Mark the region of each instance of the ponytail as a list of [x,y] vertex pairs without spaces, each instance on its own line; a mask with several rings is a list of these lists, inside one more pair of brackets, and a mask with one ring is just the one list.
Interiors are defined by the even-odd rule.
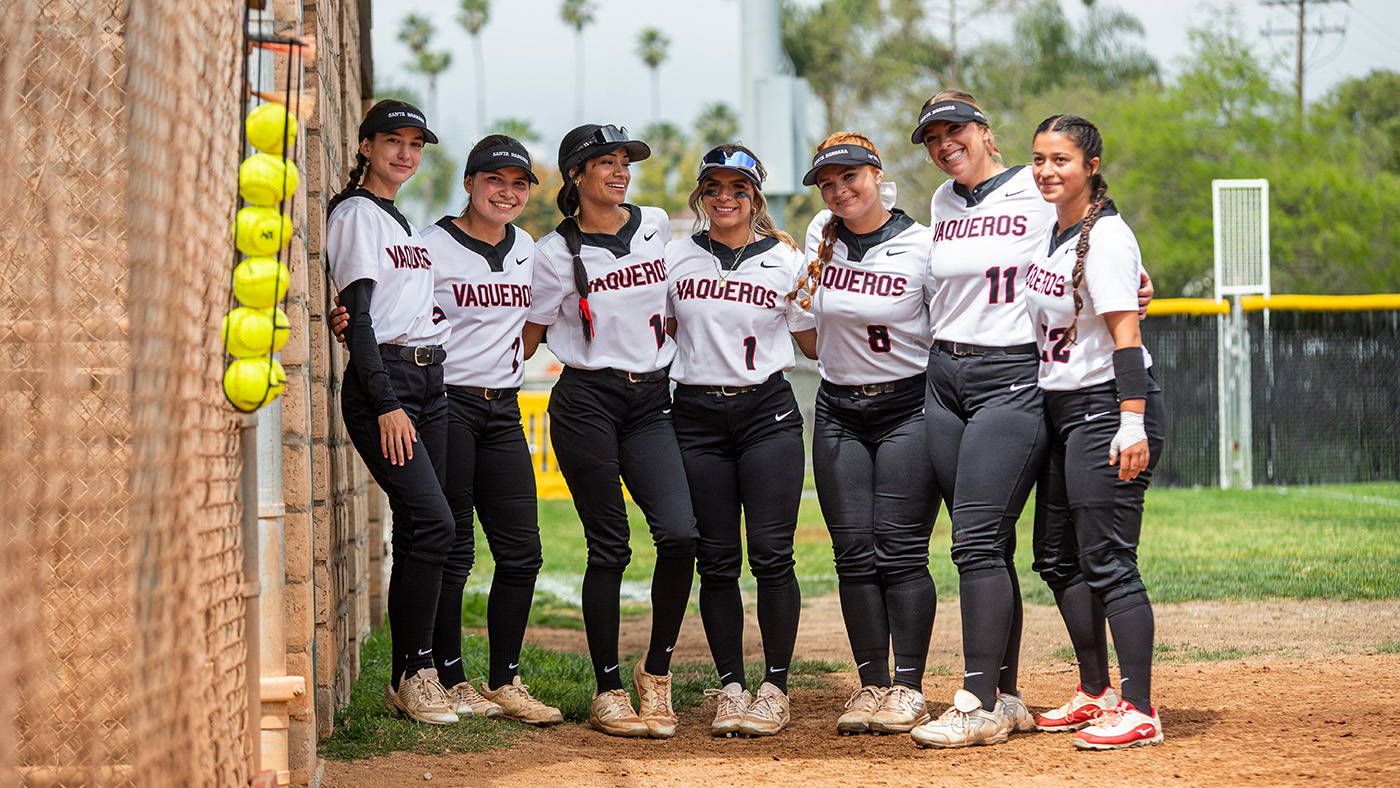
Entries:
[[[572,267],[574,284],[579,295],[579,314],[582,331],[586,342],[591,342],[594,332],[594,324],[588,297],[591,291],[591,285],[581,256],[582,240],[582,232],[578,225],[576,217],[568,214],[557,228],[572,258]],[[560,203],[562,209],[563,201],[563,190],[561,189]],[[574,188],[575,198],[578,190]]]
[[359,188],[364,175],[369,163],[368,159],[364,154],[356,151],[356,163],[349,174],[347,185],[330,200],[327,207],[326,216],[328,217],[339,204],[349,197],[352,192]]
[[786,300],[791,301],[798,300],[804,310],[810,310],[812,301],[817,289],[820,285],[825,264],[831,260],[838,231],[845,223],[833,213],[823,227],[816,258],[809,263],[806,275],[797,282],[795,289],[786,296]]

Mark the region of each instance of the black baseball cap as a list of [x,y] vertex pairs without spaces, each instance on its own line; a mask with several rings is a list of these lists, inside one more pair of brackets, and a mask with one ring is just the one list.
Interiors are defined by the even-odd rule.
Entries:
[[813,158],[811,167],[803,177],[803,186],[812,186],[816,184],[818,171],[827,166],[851,166],[870,165],[883,170],[879,156],[874,151],[859,144],[850,143],[836,145],[817,151]]
[[934,102],[922,110],[910,141],[917,145],[922,145],[924,133],[928,125],[937,121],[954,122],[976,122],[987,126],[987,119],[984,113],[971,104],[957,100]]
[[519,167],[524,169],[530,182],[536,185],[540,182],[532,170],[532,161],[528,151],[521,145],[507,143],[486,148],[471,154],[466,163],[464,171],[464,178],[478,172],[494,171],[510,167]]
[[424,142],[437,144],[439,140],[435,134],[428,128],[424,114],[415,106],[405,103],[388,106],[379,106],[372,109],[359,126],[359,140],[367,139],[374,134],[402,128],[417,128],[423,130]]
[[630,162],[637,162],[647,158],[652,154],[649,146],[644,142],[630,138],[625,126],[589,124],[578,128],[587,132],[587,137],[577,144],[560,158],[559,165],[562,172],[567,175],[570,170],[588,160],[608,154],[621,148],[626,149]]

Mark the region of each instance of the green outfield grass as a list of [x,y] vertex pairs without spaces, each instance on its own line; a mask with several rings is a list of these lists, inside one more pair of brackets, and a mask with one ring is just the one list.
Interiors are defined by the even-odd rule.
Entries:
[[[1142,572],[1154,601],[1169,602],[1214,599],[1250,600],[1271,598],[1400,599],[1400,483],[1299,487],[1263,487],[1252,490],[1182,489],[1149,490],[1140,553]],[[586,545],[570,501],[542,501],[539,508],[544,554],[541,588],[550,595],[536,613],[539,622],[568,620],[586,561]],[[836,581],[829,539],[814,496],[802,501],[795,547],[797,570],[805,597],[813,597],[833,591]],[[624,576],[634,600],[630,613],[641,613],[655,554],[641,513],[631,504],[634,560]],[[1032,501],[1018,525],[1017,564],[1026,601],[1053,604],[1050,593],[1031,570]],[[949,558],[949,524],[944,510],[933,533],[930,568],[942,596],[956,595],[957,573]],[[479,531],[477,573],[484,578],[492,566]],[[473,579],[467,592],[485,594],[485,584]],[[755,588],[746,570],[743,582],[746,591]],[[484,621],[484,598],[477,612]]]

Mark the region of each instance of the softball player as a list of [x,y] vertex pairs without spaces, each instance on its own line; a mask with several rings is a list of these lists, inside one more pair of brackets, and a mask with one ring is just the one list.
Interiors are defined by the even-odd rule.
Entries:
[[[800,617],[801,595],[794,569],[793,543],[805,466],[801,417],[792,389],[782,373],[795,365],[791,335],[808,357],[815,357],[815,320],[785,296],[802,271],[803,259],[792,238],[774,226],[761,191],[766,172],[751,150],[739,145],[720,145],[702,157],[697,184],[689,199],[700,232],[666,245],[670,319],[667,326],[678,347],[670,375],[676,382],[673,417],[697,522],[699,540],[696,564],[701,580],[700,611],[722,689],[706,691],[719,699],[712,735],[772,736],[787,727],[790,717],[787,678]],[[759,620],[767,671],[755,697],[748,691],[743,664],[743,610],[738,582],[743,556],[740,522],[742,509],[751,571],[757,582]]]
[[[818,186],[827,208],[809,226],[805,242],[809,269],[793,294],[816,316],[818,366],[822,379],[816,402],[813,465],[820,506],[832,538],[843,614],[862,686],[854,692],[837,724],[841,733],[906,732],[927,719],[922,684],[937,596],[928,568],[928,545],[939,502],[923,422],[923,385],[929,333],[924,291],[930,241],[929,230],[893,207],[893,189],[883,190],[880,159],[872,143],[861,134],[839,133],[822,142],[803,183]],[[888,659],[892,647],[896,671],[891,683]]]
[[452,723],[458,720],[433,664],[434,624],[446,561],[453,545],[454,524],[442,487],[447,421],[442,360],[450,329],[434,306],[431,256],[417,232],[392,204],[398,190],[416,171],[424,144],[438,142],[417,107],[388,99],[373,106],[360,125],[357,160],[346,187],[329,202],[326,232],[327,257],[331,274],[349,314],[348,347],[350,357],[342,382],[342,413],[350,440],[389,499],[393,517],[393,559],[388,604],[392,624],[393,680],[386,688],[386,703],[411,718],[426,723]]
[[[697,533],[682,461],[672,424],[667,368],[677,347],[665,331],[667,288],[664,248],[669,239],[669,220],[663,210],[626,204],[630,163],[651,155],[645,143],[629,139],[624,128],[589,124],[572,130],[561,142],[558,164],[566,180],[556,200],[565,220],[537,244],[532,300],[524,337],[527,358],[549,328],[548,345],[565,367],[551,394],[549,408],[552,448],[573,498],[588,541],[588,565],[582,587],[583,616],[597,683],[589,721],[595,729],[616,736],[669,738],[678,723],[671,706],[669,664],[691,589]],[[630,557],[628,518],[621,487],[623,480],[646,517],[657,551],[652,587],[652,631],[647,658],[632,671],[641,706],[635,713],[621,680],[618,653],[620,584]]]
[[1034,250],[1054,216],[1054,207],[1042,200],[1027,166],[1003,167],[986,117],[972,96],[960,91],[943,91],[924,104],[912,137],[950,178],[936,190],[931,202],[930,313],[933,342],[928,361],[925,422],[936,477],[951,514],[952,557],[958,568],[965,670],[962,688],[945,714],[910,732],[919,746],[952,747],[1005,742],[1010,732],[1032,730],[1036,724],[1016,689],[1022,611],[1019,584],[1014,565],[1015,526],[1030,490],[1044,465],[1047,444],[1041,391],[1037,388],[1037,347],[1025,304],[1025,273]]
[[[1027,292],[1040,350],[1039,387],[1044,390],[1051,442],[1050,459],[1039,487],[1045,510],[1036,522],[1034,567],[1059,596],[1076,602],[1060,605],[1080,662],[1081,682],[1069,704],[1052,713],[1067,730],[1088,723],[1074,735],[1077,748],[1113,749],[1156,744],[1164,740],[1160,720],[1151,702],[1151,664],[1154,634],[1153,612],[1136,563],[1144,495],[1163,445],[1163,410],[1160,390],[1149,373],[1151,357],[1142,345],[1136,316],[1141,257],[1135,237],[1115,209],[1100,171],[1103,142],[1094,124],[1075,115],[1056,115],[1040,123],[1033,141],[1033,167],[1037,187],[1058,212],[1055,225],[1042,237],[1027,275]],[[1095,603],[1103,607],[1119,658],[1121,701],[1104,711],[1109,700],[1106,645],[1091,634],[1096,622]]]

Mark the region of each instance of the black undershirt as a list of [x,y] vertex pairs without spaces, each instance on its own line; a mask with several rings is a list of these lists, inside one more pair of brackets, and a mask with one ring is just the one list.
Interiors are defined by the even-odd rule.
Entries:
[[362,278],[345,287],[339,294],[340,304],[348,310],[350,322],[345,331],[346,346],[360,382],[379,416],[402,407],[395,394],[388,374],[383,364],[369,310],[374,281],[367,278]]

